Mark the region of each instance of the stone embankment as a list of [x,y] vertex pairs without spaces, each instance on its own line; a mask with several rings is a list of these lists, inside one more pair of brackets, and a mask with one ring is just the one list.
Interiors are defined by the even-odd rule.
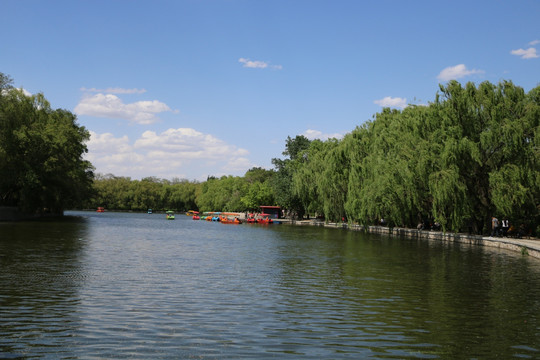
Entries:
[[540,240],[536,239],[523,239],[496,237],[489,237],[457,233],[446,233],[438,231],[431,231],[401,228],[396,227],[392,228],[379,226],[369,226],[365,227],[361,225],[342,223],[324,223],[323,221],[311,220],[299,220],[279,219],[279,221],[296,225],[302,225],[321,226],[333,228],[343,228],[355,231],[365,231],[369,233],[383,234],[393,236],[402,236],[412,238],[418,238],[439,241],[458,243],[468,245],[484,246],[493,247],[519,252],[535,258],[540,259]]

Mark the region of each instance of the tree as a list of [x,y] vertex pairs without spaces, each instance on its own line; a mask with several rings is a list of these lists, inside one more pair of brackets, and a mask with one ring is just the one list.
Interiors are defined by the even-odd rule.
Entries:
[[274,170],[267,170],[263,168],[259,167],[255,167],[250,169],[245,173],[244,177],[247,182],[251,184],[258,182],[262,183],[266,181],[271,178],[274,174]]
[[61,109],[53,110],[42,94],[27,96],[21,90],[10,88],[10,78],[2,74],[0,80],[3,88],[0,93],[0,204],[19,207],[28,212],[42,211],[61,212],[64,208],[76,206],[91,194],[93,173],[93,166],[82,158],[87,151],[85,143],[89,138],[89,131],[76,123],[76,116],[69,111]]
[[[13,79],[9,76],[0,72],[0,91],[3,90],[7,90],[13,88]],[[1,98],[1,93],[0,96]]]
[[167,193],[164,197],[164,202],[167,207],[180,210],[198,210],[199,208],[196,201],[197,196],[197,192],[200,186],[199,182],[191,182],[185,179],[164,188],[168,189]]
[[245,206],[241,199],[246,194],[248,186],[244,178],[240,177],[224,176],[219,179],[214,178],[206,181],[201,186],[201,190],[197,196],[196,203],[201,211],[241,211],[245,210]]
[[310,141],[304,135],[299,135],[292,139],[289,136],[286,141],[286,148],[282,155],[289,156],[289,159],[281,159],[273,158],[272,162],[276,169],[276,173],[272,178],[271,185],[274,191],[276,203],[284,209],[288,209],[292,213],[301,218],[303,217],[305,210],[301,200],[298,196],[294,194],[292,177],[296,170],[297,163],[301,160],[301,156],[309,147]]
[[[323,171],[325,165],[324,158],[327,152],[325,150],[325,144],[319,140],[315,140],[310,143],[309,148],[305,150],[299,158],[294,162],[294,171],[292,175],[292,188],[294,196],[299,199],[303,208],[309,213],[323,216],[324,212],[321,196],[323,191],[319,189],[320,182],[319,179]],[[290,166],[293,166],[292,160]]]
[[256,183],[250,184],[246,194],[240,198],[243,205],[243,209],[248,210],[254,211],[259,209],[261,205],[269,205],[274,204],[274,195],[271,186],[266,182],[254,182]]
[[[539,169],[537,138],[540,114],[539,105],[537,100],[538,88],[532,90],[528,96],[521,88],[508,81],[500,82],[497,86],[485,81],[477,87],[471,82],[464,87],[453,80],[445,87],[441,86],[434,105],[435,117],[439,124],[439,147],[435,149],[439,160],[436,165],[439,175],[435,174],[431,183],[434,199],[434,213],[440,217],[452,213],[452,230],[456,231],[467,223],[474,232],[489,231],[491,215],[509,216],[519,221],[538,222]],[[460,194],[461,201],[456,203],[455,195],[447,196],[451,193]]]
[[289,157],[293,162],[297,158],[303,151],[308,149],[311,141],[303,135],[298,135],[293,139],[289,136],[287,137],[285,149],[282,154]]
[[323,212],[327,218],[337,220],[344,212],[350,221],[370,224],[383,217],[392,225],[415,227],[418,222],[432,221],[440,223],[445,231],[471,231],[476,233],[487,232],[491,215],[510,217],[514,224],[523,223],[540,232],[540,148],[538,139],[540,115],[540,86],[527,93],[507,80],[496,85],[486,82],[477,85],[470,83],[463,86],[454,80],[441,87],[433,103],[426,106],[410,106],[402,110],[383,109],[373,120],[356,129],[339,141],[314,141],[306,151],[304,139],[287,139],[285,154],[291,155],[291,159],[273,159],[276,170],[274,187],[278,203],[290,207],[296,199],[309,211]]

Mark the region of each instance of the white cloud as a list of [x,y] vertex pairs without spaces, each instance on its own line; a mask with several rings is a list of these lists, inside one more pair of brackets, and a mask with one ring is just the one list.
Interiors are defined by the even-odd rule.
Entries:
[[[111,133],[98,134],[91,131],[91,137],[87,144],[89,151],[86,158],[96,167],[96,172],[107,174],[111,173],[118,176],[129,176],[135,178],[140,178],[148,176],[155,176],[168,179],[175,177],[201,180],[205,180],[208,175],[231,175],[235,173],[242,175],[250,168],[254,166],[247,157],[249,153],[247,150],[228,144],[212,135],[199,132],[191,128],[171,128],[163,132],[145,131],[133,142],[126,136],[116,138]],[[213,172],[219,170],[219,174]]]
[[523,59],[525,59],[538,58],[539,56],[536,49],[532,47],[531,47],[527,49],[522,49],[512,50],[510,53],[513,55],[519,56]]
[[142,171],[143,167],[141,165],[143,160],[142,156],[134,152],[132,146],[129,142],[129,138],[125,136],[116,139],[113,134],[109,133],[98,134],[90,130],[90,139],[87,143],[88,151],[85,158],[90,161],[96,168],[98,172],[105,174],[112,173],[116,175],[127,173],[128,170],[134,170],[127,164],[137,164]]
[[387,96],[382,99],[378,100],[375,100],[374,103],[383,107],[399,108],[403,109],[408,106],[407,105],[407,99],[405,98],[395,97],[391,97]]
[[107,133],[100,134],[90,131],[90,139],[87,143],[88,147],[92,149],[93,153],[102,154],[118,153],[119,152],[123,153],[132,151],[132,146],[129,145],[129,139],[127,135],[120,138],[115,138],[113,134]]
[[529,45],[533,46],[539,44],[540,42],[540,40],[534,40],[530,42]]
[[474,69],[469,69],[463,64],[459,64],[459,65],[448,67],[442,70],[440,74],[436,78],[442,81],[456,80],[463,77],[476,74],[481,74],[485,71]]
[[134,144],[135,149],[154,150],[160,150],[170,152],[180,156],[185,156],[191,159],[222,159],[224,152],[229,156],[243,156],[248,154],[247,150],[239,149],[234,146],[228,145],[221,140],[209,134],[204,134],[191,128],[183,128],[173,129],[171,128],[159,134],[153,131],[145,131],[141,136]]
[[142,94],[146,92],[146,90],[144,89],[140,89],[134,88],[130,89],[120,88],[110,88],[102,89],[92,88],[88,88],[82,87],[80,90],[84,92],[104,93],[115,94]]
[[269,68],[269,67],[273,69],[279,70],[283,69],[281,65],[270,65],[269,63],[262,61],[255,61],[248,59],[244,58],[240,58],[238,61],[243,64],[243,67],[248,68],[257,68],[262,69]]
[[22,91],[25,96],[32,96],[33,94],[27,90],[23,88],[21,88]]
[[128,104],[124,104],[122,100],[115,95],[98,93],[92,96],[84,96],[74,110],[77,115],[86,115],[98,117],[125,119],[140,124],[150,124],[159,121],[156,114],[163,112],[172,111],[166,104],[157,100],[149,101],[140,101]]
[[303,135],[310,140],[318,139],[323,141],[332,138],[340,139],[343,138],[343,134],[336,133],[332,134],[325,134],[320,131],[311,129],[307,129],[302,135]]
[[[25,89],[21,87],[21,88],[15,90],[18,90],[22,92],[23,94],[24,95],[29,97],[33,95],[32,93]],[[7,94],[9,93],[9,89],[2,89],[0,93],[3,94]]]

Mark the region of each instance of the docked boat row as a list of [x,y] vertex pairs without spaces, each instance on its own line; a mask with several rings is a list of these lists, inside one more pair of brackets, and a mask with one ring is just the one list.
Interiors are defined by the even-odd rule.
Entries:
[[[233,212],[203,212],[202,214],[194,210],[190,210],[186,212],[186,216],[191,216],[193,220],[199,220],[214,221],[229,224],[240,224],[244,222],[251,224],[255,223],[262,224],[271,224],[275,221],[271,218],[279,218],[279,214],[280,208],[276,206],[261,206],[263,213],[252,213],[248,214]],[[171,210],[166,210],[166,220],[175,220],[175,212]],[[96,212],[105,212],[105,207],[98,207]],[[150,207],[147,211],[148,214],[152,214],[153,210]],[[271,210],[269,214],[263,211],[267,209]]]
[[226,224],[240,224],[244,222],[250,223],[269,224],[273,223],[273,221],[270,217],[270,214],[248,214],[246,219],[243,213],[227,212],[204,212],[201,214],[196,211],[191,210],[186,213],[186,215],[191,216],[193,220],[200,220],[213,221],[220,222]]

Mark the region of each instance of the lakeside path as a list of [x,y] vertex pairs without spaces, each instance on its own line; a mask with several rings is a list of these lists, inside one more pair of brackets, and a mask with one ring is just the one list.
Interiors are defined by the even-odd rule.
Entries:
[[483,236],[457,233],[445,233],[438,231],[431,231],[401,228],[392,228],[377,226],[368,226],[367,228],[361,225],[350,225],[346,223],[327,223],[317,220],[304,220],[276,219],[276,221],[296,225],[318,226],[349,229],[353,231],[365,231],[369,233],[384,234],[391,236],[401,236],[447,242],[451,242],[469,245],[494,247],[522,253],[524,255],[528,255],[535,258],[540,259],[540,239],[532,238],[524,238],[520,239],[516,238]]

